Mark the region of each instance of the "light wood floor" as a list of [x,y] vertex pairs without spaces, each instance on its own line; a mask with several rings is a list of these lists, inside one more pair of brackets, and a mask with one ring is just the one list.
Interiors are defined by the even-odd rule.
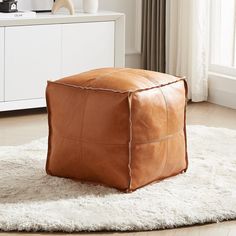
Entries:
[[[38,110],[32,110],[17,112],[0,113],[0,146],[11,145],[18,145],[46,136],[48,132],[47,125],[47,117],[45,109]],[[214,127],[222,127],[236,130],[236,110],[226,108],[208,103],[198,103],[196,104],[190,103],[187,108],[187,124],[202,125]],[[180,228],[169,230],[165,230],[146,232],[126,233],[122,233],[122,236],[181,236],[232,236],[236,236],[236,221],[231,221],[222,223]],[[0,236],[19,236],[26,233],[10,233],[0,232]],[[119,233],[99,233],[99,235],[107,235],[120,236]],[[34,235],[33,233],[28,233],[29,236]],[[61,235],[63,234],[54,234],[51,236]],[[46,236],[51,234],[42,234]],[[86,235],[82,233],[79,235]]]

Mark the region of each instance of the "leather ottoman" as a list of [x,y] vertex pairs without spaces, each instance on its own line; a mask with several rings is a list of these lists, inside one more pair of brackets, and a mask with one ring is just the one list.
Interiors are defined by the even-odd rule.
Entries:
[[48,152],[46,168],[47,173],[54,176],[70,178],[82,181],[98,183],[125,191],[130,192],[148,184],[178,174],[187,170],[188,163],[187,158],[186,131],[185,117],[187,86],[184,79],[156,72],[132,69],[124,69],[106,68],[91,71],[52,82],[48,82],[46,94],[49,120],[49,133]]

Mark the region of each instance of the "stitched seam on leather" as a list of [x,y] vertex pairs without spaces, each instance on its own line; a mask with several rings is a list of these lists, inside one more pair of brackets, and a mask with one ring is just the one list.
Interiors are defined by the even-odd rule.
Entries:
[[[168,123],[169,118],[168,107],[168,106],[166,97],[162,89],[160,87],[160,90],[163,96],[164,102],[165,100],[166,110],[166,120],[167,118],[166,131],[168,137],[169,126]],[[168,138],[166,141],[167,144],[166,151],[167,152],[166,155],[165,163],[163,167],[163,171],[165,170],[167,161],[169,155]]]
[[[125,68],[124,68],[111,72],[106,73],[97,77],[92,78],[87,81],[86,81],[79,86],[83,87],[88,87],[92,85],[98,80],[99,80],[107,76],[112,75],[121,71],[124,71],[128,69]],[[83,84],[86,84],[84,83],[88,83],[87,86],[83,86]],[[70,78],[69,76],[68,78]]]
[[[92,145],[95,144],[93,145],[98,145],[115,146],[127,146],[127,143],[123,144],[113,144],[97,142],[85,140],[78,139],[72,138],[70,138],[63,136],[60,134],[61,138],[65,139],[79,143],[81,142],[84,143],[88,143]],[[184,130],[180,129],[182,130],[180,130],[173,134],[163,137],[159,139],[155,139],[145,142],[134,142],[132,138],[132,144],[135,145],[139,145],[153,143],[164,141],[164,140],[174,138],[174,136],[177,136],[175,135],[182,133],[180,132],[184,132]],[[56,132],[55,130],[54,133]]]
[[[86,95],[85,93],[85,98],[83,107],[81,108],[83,109],[82,112],[81,129],[80,130],[80,138],[82,139],[84,127],[84,120],[86,107],[88,99],[89,93],[87,93]],[[81,153],[80,151],[81,155],[81,161],[83,158],[83,142],[81,145]]]
[[123,90],[125,91],[112,89],[102,88],[97,88],[84,86],[74,85],[64,83],[55,81],[48,81],[48,83],[51,83],[64,86],[67,87],[69,87],[81,89],[95,91],[100,91],[111,92],[123,94],[128,93],[132,93],[145,91],[154,89],[159,88],[170,85],[171,84],[177,83],[177,82],[185,80],[182,78],[179,79],[165,84],[160,84],[156,86],[151,87],[142,89],[130,90]]
[[[129,71],[128,73],[135,75],[136,75],[145,79],[146,79],[156,86],[160,86],[161,85],[158,81],[154,81],[158,83],[157,84],[149,78],[134,72],[135,71]],[[135,92],[137,91],[132,91]]]
[[184,132],[182,128],[181,130],[180,130],[173,134],[169,135],[166,136],[159,139],[156,139],[145,142],[133,142],[134,145],[137,145],[135,144],[139,145],[153,143],[159,142],[174,138],[175,136],[183,132]]
[[101,79],[107,76],[115,74],[121,71],[125,71],[128,69],[126,68],[123,68],[119,69],[115,71],[104,74],[98,77],[95,77],[94,80],[91,81],[91,84],[93,84],[93,82],[97,82],[96,81]]
[[132,130],[132,93],[129,93],[128,96],[129,113],[129,147],[128,145],[129,149],[129,155],[128,153],[129,157],[128,167],[130,180],[129,181],[129,186],[127,191],[130,191],[132,188],[132,170],[131,166],[132,156],[132,141],[133,137]]
[[179,171],[174,173],[174,174],[169,175],[161,178],[156,178],[153,180],[149,181],[146,183],[142,185],[137,187],[136,189],[135,187],[135,191],[149,185],[153,183],[157,183],[163,180],[168,178],[173,177],[182,173],[184,173],[182,172],[186,169],[183,169]]
[[[98,79],[99,80],[110,75],[110,76],[115,74],[121,71],[125,71],[128,69],[126,68],[123,68],[119,69],[115,71],[109,72],[101,75],[97,77],[92,78],[87,81],[86,80],[83,84],[87,83],[87,86],[79,85],[78,86],[80,87],[89,88],[93,88],[95,87],[90,87],[96,83]],[[58,82],[62,84],[64,83]],[[70,84],[65,84],[68,85]],[[76,86],[78,85],[73,85]],[[68,78],[70,78],[69,76]]]
[[96,88],[84,86],[73,85],[59,82],[53,81],[48,81],[49,83],[53,83],[59,85],[67,87],[69,87],[85,90],[98,91],[111,92],[123,94],[127,93],[130,91],[125,91],[117,90],[102,88]]
[[[66,137],[64,136],[62,136],[61,132],[60,135],[57,135],[60,137],[64,139],[65,139],[79,143],[81,142],[84,143],[88,143],[92,145],[92,144],[96,145],[100,145],[115,146],[128,146],[127,143],[123,144],[114,144],[104,143],[91,141],[79,139]],[[56,132],[55,130],[54,132]]]
[[185,104],[184,119],[184,127],[185,143],[185,154],[186,168],[182,171],[186,172],[188,168],[189,163],[188,158],[188,154],[187,139],[186,124],[186,111],[187,107],[188,95],[188,85],[186,80],[184,77],[184,81],[185,95]]
[[48,87],[46,90],[46,100],[47,104],[48,120],[49,133],[48,144],[47,160],[46,163],[46,171],[49,175],[50,174],[49,167],[49,165],[51,157],[52,145],[51,146],[52,140],[51,142],[52,136],[52,132],[51,115],[51,110],[50,106],[51,107],[49,103],[50,103],[49,100]]
[[[161,87],[159,87],[159,89],[162,94],[162,96],[165,102],[166,112],[166,117],[167,121],[166,128],[166,134],[167,138],[169,136],[168,134],[169,129],[168,126],[169,128],[168,122],[169,118],[168,109],[168,103],[165,95]],[[166,145],[167,143],[166,152],[166,156],[165,163],[163,167],[163,171],[165,170],[167,161],[169,155],[168,144],[168,139],[166,139]],[[148,79],[150,81],[154,84],[157,84],[155,83],[159,84],[159,82],[157,81],[154,82],[154,81],[147,77],[145,78]]]

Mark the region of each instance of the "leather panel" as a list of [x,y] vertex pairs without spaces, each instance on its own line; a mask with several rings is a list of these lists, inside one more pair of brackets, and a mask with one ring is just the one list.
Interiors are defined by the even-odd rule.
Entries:
[[184,130],[179,133],[175,134],[167,139],[148,143],[140,144],[133,144],[132,151],[132,160],[131,164],[132,170],[132,185],[131,189],[134,190],[140,187],[148,184],[180,173],[186,169],[185,153],[185,149]]
[[53,146],[51,154],[53,158],[51,158],[48,164],[47,171],[50,175],[61,177],[65,177],[79,180],[93,182],[117,188],[124,191],[128,188],[129,183],[128,168],[128,145],[107,145],[95,144],[84,142],[78,142],[78,141],[65,138],[61,138],[58,134],[57,136],[53,137]]
[[185,92],[184,81],[181,81],[162,87],[163,96],[165,97],[167,109],[167,116],[168,122],[167,127],[168,125],[168,131],[167,135],[170,135],[175,133],[182,129],[183,131],[185,124],[184,125],[185,119],[185,107],[186,103]]
[[161,177],[162,177],[167,159],[167,140],[161,140],[163,141],[149,143],[139,144],[133,144],[132,149],[132,159],[131,163],[132,175],[132,184],[131,189],[133,190],[156,180],[157,180]]
[[158,140],[167,136],[167,113],[165,99],[160,88],[155,89],[147,90],[141,92],[137,92],[133,94],[132,98],[132,122],[133,130],[132,128],[133,136],[133,143],[144,143],[149,142],[153,140]]
[[129,140],[129,125],[128,121],[129,117],[128,103],[127,94],[123,94],[107,92],[100,92],[88,91],[89,95],[87,99],[86,107],[84,111],[83,132],[83,139],[89,142],[95,143],[116,144],[127,144]]

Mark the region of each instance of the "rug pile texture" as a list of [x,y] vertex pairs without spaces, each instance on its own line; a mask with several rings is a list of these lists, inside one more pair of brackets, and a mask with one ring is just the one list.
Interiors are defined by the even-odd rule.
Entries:
[[120,231],[131,231],[160,229],[227,220],[236,219],[236,131],[226,129],[210,128],[199,126],[188,126],[189,166],[188,172],[180,175],[146,187],[129,194],[121,193],[114,189],[88,184],[84,184],[71,180],[47,176],[44,169],[46,158],[47,142],[46,138],[38,140],[26,145],[11,147],[0,147],[0,230],[7,231],[13,230],[28,231],[62,231],[66,232],[111,230]]

